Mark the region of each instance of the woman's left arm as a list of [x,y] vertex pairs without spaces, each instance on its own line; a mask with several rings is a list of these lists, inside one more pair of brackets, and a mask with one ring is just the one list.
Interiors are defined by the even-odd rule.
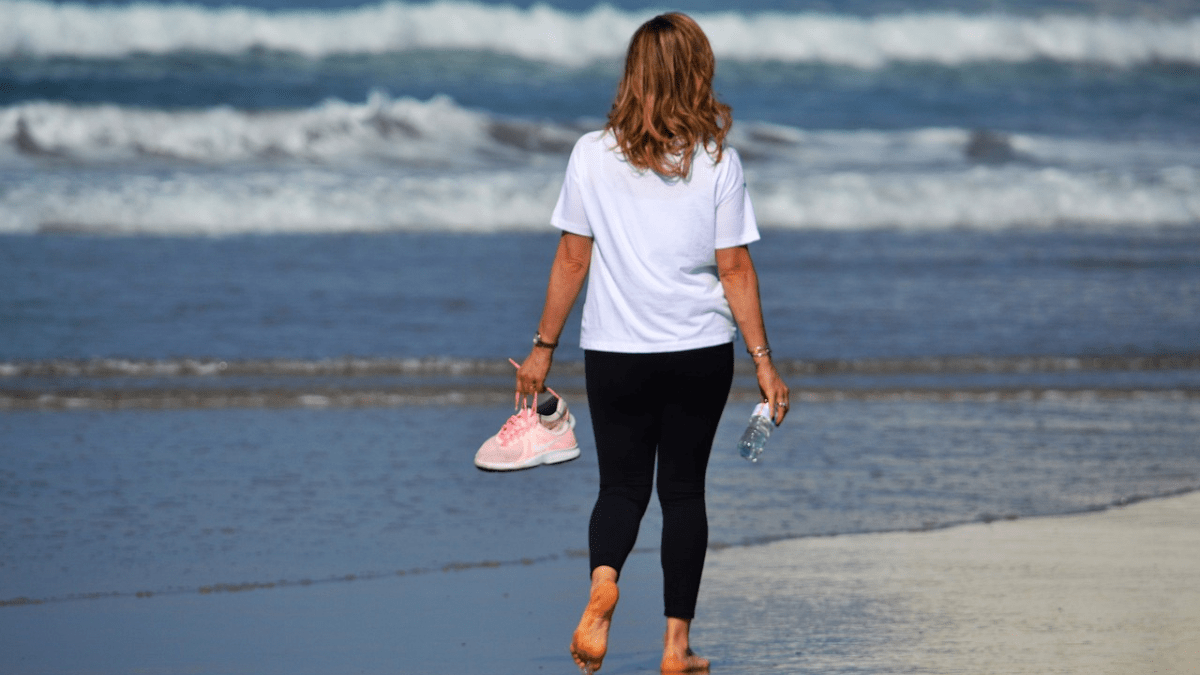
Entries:
[[[769,348],[762,314],[757,275],[747,245],[734,247],[716,250],[716,260],[720,279],[732,312],[749,350]],[[775,425],[781,424],[788,411],[789,402],[789,389],[778,373],[770,357],[769,349],[753,356],[761,395],[769,403]]]
[[[543,343],[557,344],[568,316],[585,282],[590,266],[593,239],[568,232],[562,232],[551,269],[544,308],[538,326],[538,333]],[[544,383],[552,364],[553,348],[535,345],[518,370],[516,388],[518,394],[533,394],[545,390]]]

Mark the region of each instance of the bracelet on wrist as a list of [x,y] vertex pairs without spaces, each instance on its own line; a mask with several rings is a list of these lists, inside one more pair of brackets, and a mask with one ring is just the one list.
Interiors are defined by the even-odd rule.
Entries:
[[545,342],[539,332],[535,336],[533,343],[535,347],[546,348],[552,350],[556,349],[558,346],[557,342],[549,343],[551,342]]
[[771,349],[766,344],[752,348],[747,347],[747,352],[755,359],[771,355]]

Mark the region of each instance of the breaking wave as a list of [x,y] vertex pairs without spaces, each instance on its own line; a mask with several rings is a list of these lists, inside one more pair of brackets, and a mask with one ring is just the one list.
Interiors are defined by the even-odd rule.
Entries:
[[[485,51],[574,66],[622,56],[628,37],[648,16],[600,5],[586,13],[573,13],[538,4],[526,9],[447,0],[429,3],[384,2],[349,9],[270,11],[238,6],[211,8],[181,4],[96,5],[35,0],[4,0],[0,2],[0,55],[19,56],[117,57],[142,53],[198,52],[236,54],[257,50],[292,52],[312,57],[358,53],[372,54],[429,49]],[[828,63],[870,68],[893,62],[930,62],[950,65],[986,61],[1015,62],[1040,60],[1102,63],[1125,67],[1153,61],[1200,65],[1200,17],[1172,21],[1111,16],[1023,16],[1003,14],[913,13],[864,17],[810,12],[744,14],[728,12],[694,15],[710,37],[718,57],[760,61]]]
[[[443,95],[424,101],[376,93],[360,104],[331,100],[307,109],[254,112],[223,107],[169,111],[119,106],[31,102],[0,108],[0,233],[62,232],[171,235],[367,231],[480,231],[543,230],[558,193],[569,149],[588,126],[510,118],[464,108]],[[764,226],[801,229],[1100,228],[1194,226],[1200,219],[1200,149],[1166,140],[1065,138],[954,128],[877,131],[808,130],[748,121],[736,126],[730,140],[743,156],[757,215]]]
[[195,110],[161,110],[114,105],[79,105],[31,101],[0,109],[0,139],[9,138],[8,149],[0,149],[0,158],[15,154],[31,158],[64,159],[74,163],[170,160],[211,166],[232,163],[276,164],[288,161],[315,163],[350,163],[365,160],[398,163],[430,169],[451,165],[461,169],[510,164],[548,152],[567,153],[582,130],[568,126],[503,119],[459,106],[445,95],[425,101],[406,98],[395,99],[377,90],[363,104],[332,100],[301,110],[246,111],[224,106]]

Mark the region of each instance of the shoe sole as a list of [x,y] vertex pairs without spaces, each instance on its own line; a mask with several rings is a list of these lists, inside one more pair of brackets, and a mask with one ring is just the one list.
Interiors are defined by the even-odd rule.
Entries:
[[492,464],[475,462],[476,467],[484,471],[497,472],[514,471],[534,468],[541,465],[549,465],[563,463],[576,459],[581,455],[580,447],[576,446],[568,449],[540,454],[521,463],[503,464]]

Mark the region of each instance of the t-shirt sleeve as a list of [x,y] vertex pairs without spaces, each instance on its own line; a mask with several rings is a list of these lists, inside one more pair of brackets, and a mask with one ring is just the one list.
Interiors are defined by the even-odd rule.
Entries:
[[760,239],[755,216],[748,192],[739,156],[734,148],[726,148],[718,175],[716,213],[716,230],[715,243],[717,249],[728,248],[749,244]]
[[588,221],[585,208],[584,184],[580,175],[581,151],[582,139],[574,148],[569,161],[557,203],[551,215],[551,224],[560,230],[587,237],[594,236]]

